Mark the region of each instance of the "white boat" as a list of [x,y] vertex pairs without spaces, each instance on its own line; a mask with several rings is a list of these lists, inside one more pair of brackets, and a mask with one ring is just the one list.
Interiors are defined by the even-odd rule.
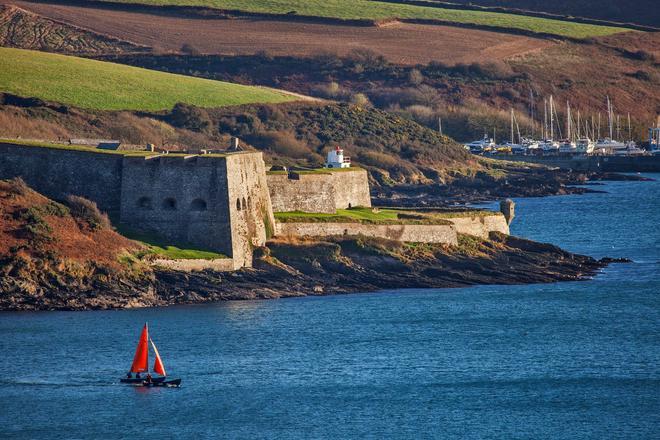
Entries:
[[573,154],[577,153],[577,145],[576,143],[572,141],[567,139],[562,141],[559,146],[559,152],[563,154]]
[[532,150],[536,150],[540,149],[540,146],[539,141],[537,141],[533,139],[523,138],[521,143],[524,149],[528,151]]
[[595,144],[589,137],[585,137],[578,139],[578,140],[576,144],[577,153],[582,154],[591,154],[594,152]]
[[610,138],[603,139],[599,139],[596,143],[594,148],[594,152],[598,154],[610,155],[615,154],[615,151],[625,149],[626,145],[622,142],[614,140]]
[[539,146],[545,154],[546,153],[554,153],[559,152],[559,148],[560,148],[559,142],[557,142],[551,139],[546,139],[539,142]]
[[476,154],[481,154],[488,151],[494,149],[496,145],[493,139],[485,135],[483,139],[469,143],[464,145],[466,149],[468,149],[471,153]]
[[614,150],[614,155],[619,156],[636,156],[643,155],[647,154],[646,150],[638,148],[635,142],[631,141],[626,144],[624,148]]

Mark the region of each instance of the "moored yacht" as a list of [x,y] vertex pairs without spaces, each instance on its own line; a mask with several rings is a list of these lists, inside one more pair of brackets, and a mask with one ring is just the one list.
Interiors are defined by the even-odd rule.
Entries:
[[589,137],[585,137],[578,139],[578,140],[576,144],[576,152],[580,154],[590,154],[594,152],[595,144]]
[[481,154],[488,151],[492,150],[496,145],[493,139],[488,137],[486,134],[483,139],[469,143],[464,145],[466,149],[468,149],[471,153],[476,154]]

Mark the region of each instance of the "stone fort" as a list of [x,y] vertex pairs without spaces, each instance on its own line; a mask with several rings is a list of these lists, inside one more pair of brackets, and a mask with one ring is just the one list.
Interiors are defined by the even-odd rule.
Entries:
[[213,265],[206,262],[166,262],[171,267],[190,269],[213,268],[223,270],[232,270],[252,266],[252,249],[263,245],[273,235],[319,236],[357,234],[401,240],[455,244],[458,232],[486,236],[493,230],[508,233],[508,223],[501,214],[475,218],[453,218],[451,225],[377,225],[330,223],[276,223],[273,213],[297,211],[317,213],[334,213],[339,209],[371,206],[367,172],[359,168],[267,172],[261,151],[229,151],[217,154],[160,154],[148,151],[111,151],[92,148],[13,141],[0,141],[0,179],[20,177],[36,190],[54,199],[62,199],[69,194],[79,195],[94,201],[125,229],[152,233],[175,244],[184,244],[221,253],[229,257]]

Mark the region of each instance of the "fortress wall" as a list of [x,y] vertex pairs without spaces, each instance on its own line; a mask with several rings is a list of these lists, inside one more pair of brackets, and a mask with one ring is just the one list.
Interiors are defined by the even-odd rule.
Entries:
[[371,207],[371,201],[367,171],[362,169],[356,169],[349,171],[340,171],[332,173],[335,189],[335,205],[337,209],[345,209],[358,206]]
[[433,243],[440,243],[458,245],[456,229],[453,225],[382,225],[351,223],[277,223],[275,233],[279,236],[303,236],[314,237],[347,235],[351,236],[362,235],[406,242]]
[[335,213],[337,209],[345,209],[358,206],[371,207],[371,201],[367,174],[366,170],[356,168],[349,171],[333,171],[329,170],[325,173],[318,173],[308,174],[291,172],[292,178],[285,174],[269,174],[267,177],[271,200],[274,212],[285,212],[298,211],[314,213]]
[[215,259],[211,260],[197,259],[181,259],[177,260],[157,259],[150,263],[154,266],[164,267],[169,269],[187,272],[206,270],[221,271],[232,271],[237,269],[234,264],[233,259],[229,258],[224,259]]
[[229,217],[232,226],[231,230],[232,256],[236,268],[252,266],[252,252],[254,247],[264,245],[269,235],[273,235],[275,222],[266,177],[262,152],[230,154],[226,159],[227,187],[227,195],[229,203]]
[[232,256],[232,237],[229,211],[226,159],[222,157],[207,157],[203,156],[179,157],[158,156],[153,158],[135,157],[126,157],[124,161],[122,185],[121,222],[132,228],[155,233],[176,243],[186,243]]
[[448,218],[454,225],[457,233],[473,235],[483,238],[488,238],[490,232],[500,232],[508,235],[510,231],[506,220],[503,214],[499,213],[493,213],[493,215],[481,216],[472,216]]
[[120,207],[122,166],[123,155],[99,153],[0,143],[0,178],[5,179],[22,177],[29,186],[51,198],[62,199],[68,194],[78,195],[95,201],[102,210],[110,212],[118,212]]
[[291,178],[286,174],[268,174],[267,178],[271,201],[274,212],[285,212],[298,211],[314,213],[336,213],[335,198],[335,183],[330,174],[300,174],[297,179]]

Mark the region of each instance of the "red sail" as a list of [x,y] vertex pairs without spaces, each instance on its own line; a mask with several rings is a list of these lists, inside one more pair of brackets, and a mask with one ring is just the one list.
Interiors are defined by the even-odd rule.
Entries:
[[155,354],[155,359],[153,369],[153,371],[163,376],[167,376],[161,359],[158,351],[153,341],[154,340],[150,340]]
[[134,358],[130,371],[134,373],[140,372],[144,372],[148,370],[148,328],[145,322],[140,338],[139,342],[137,346]]

